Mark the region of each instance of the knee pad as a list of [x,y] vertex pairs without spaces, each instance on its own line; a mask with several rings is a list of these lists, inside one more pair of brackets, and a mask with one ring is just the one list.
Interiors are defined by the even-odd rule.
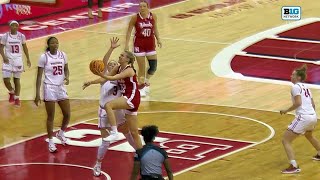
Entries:
[[152,75],[156,72],[157,68],[157,60],[148,60],[149,65],[148,74],[151,75]]

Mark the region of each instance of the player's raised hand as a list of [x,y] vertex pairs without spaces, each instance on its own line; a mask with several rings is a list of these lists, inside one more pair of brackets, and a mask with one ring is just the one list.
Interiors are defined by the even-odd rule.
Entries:
[[111,48],[115,49],[116,48],[120,46],[120,44],[118,44],[119,38],[117,37],[112,37],[110,40],[111,44]]

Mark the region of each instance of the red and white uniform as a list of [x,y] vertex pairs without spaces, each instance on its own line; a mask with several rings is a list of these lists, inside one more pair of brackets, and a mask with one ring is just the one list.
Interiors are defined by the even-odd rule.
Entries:
[[[121,95],[120,89],[118,85],[117,81],[108,81],[101,85],[100,92],[100,97],[98,115],[99,116],[98,123],[98,127],[100,128],[104,128],[111,127],[108,121],[107,113],[106,112],[104,108],[106,103],[110,102],[111,101],[116,98],[120,97]],[[114,110],[115,115],[116,117],[117,125],[119,126],[125,123],[125,114],[123,109],[119,109],[121,110]]]
[[155,22],[152,13],[150,12],[147,18],[143,18],[139,12],[137,15],[137,19],[135,25],[134,47],[133,51],[136,56],[146,56],[155,55],[156,53],[155,39],[154,28]]
[[68,99],[68,97],[66,89],[64,85],[65,74],[64,70],[65,66],[67,63],[67,57],[65,53],[58,50],[56,55],[52,55],[48,50],[47,52],[41,55],[38,66],[44,68],[44,76],[45,76],[43,85],[44,97],[44,101],[59,101],[63,100]]
[[[127,104],[132,108],[126,110],[125,113],[131,115],[137,115],[137,113],[140,103],[140,93],[138,88],[138,84],[136,75],[132,76],[134,77],[129,77],[122,79],[118,80],[118,84],[119,84],[122,95],[127,99]],[[119,67],[118,74],[128,68],[132,68],[128,65],[123,69],[121,69],[121,66]]]
[[7,64],[3,63],[2,69],[4,78],[8,78],[12,76],[11,75],[13,72],[15,78],[20,78],[21,72],[23,72],[24,68],[23,67],[23,62],[22,58],[23,56],[22,51],[23,53],[23,48],[22,44],[26,44],[26,39],[25,35],[19,32],[18,31],[16,35],[13,35],[10,32],[4,33],[1,38],[1,44],[4,45],[5,53],[9,61],[9,64]]
[[298,83],[294,84],[291,91],[292,100],[294,103],[294,97],[300,95],[302,104],[296,110],[296,117],[288,127],[288,129],[298,134],[303,134],[307,131],[312,131],[317,123],[317,118],[316,113],[312,105],[312,95],[310,90],[305,84],[301,83]]

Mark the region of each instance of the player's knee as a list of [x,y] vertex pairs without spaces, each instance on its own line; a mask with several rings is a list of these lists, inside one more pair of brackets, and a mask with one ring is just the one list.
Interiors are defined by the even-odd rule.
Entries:
[[157,60],[148,60],[149,65],[148,74],[151,75],[152,75],[156,72],[157,68]]
[[105,109],[112,109],[112,107],[113,107],[111,102],[109,102],[105,104]]
[[130,128],[130,132],[133,137],[139,136],[139,134],[138,129],[132,128]]

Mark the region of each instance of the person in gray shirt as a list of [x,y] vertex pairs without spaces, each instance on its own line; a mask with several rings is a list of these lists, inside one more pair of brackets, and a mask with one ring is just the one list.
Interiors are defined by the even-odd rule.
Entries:
[[163,164],[166,170],[169,180],[173,180],[173,176],[172,172],[168,158],[167,152],[163,149],[153,144],[153,142],[155,138],[159,132],[158,127],[154,125],[149,125],[151,126],[144,126],[142,129],[141,134],[146,144],[147,145],[144,145],[142,149],[137,150],[135,156],[133,169],[131,177],[131,180],[136,180],[140,169],[141,180],[165,180],[162,176],[162,164]]

